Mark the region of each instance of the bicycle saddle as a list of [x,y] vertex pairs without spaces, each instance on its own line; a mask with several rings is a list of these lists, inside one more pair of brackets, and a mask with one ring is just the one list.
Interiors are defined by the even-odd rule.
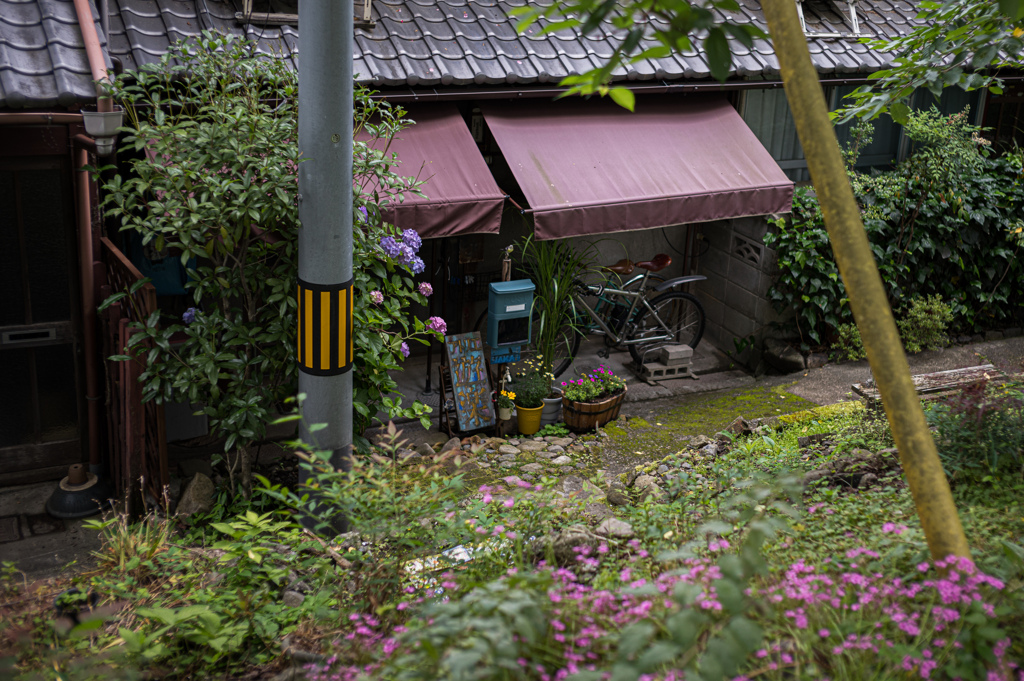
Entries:
[[630,275],[634,270],[634,263],[627,259],[622,259],[613,265],[606,266],[602,268],[605,271],[612,272],[619,275]]
[[647,270],[651,272],[657,272],[671,265],[672,261],[670,256],[666,254],[658,254],[650,261],[639,262],[635,263],[636,266]]

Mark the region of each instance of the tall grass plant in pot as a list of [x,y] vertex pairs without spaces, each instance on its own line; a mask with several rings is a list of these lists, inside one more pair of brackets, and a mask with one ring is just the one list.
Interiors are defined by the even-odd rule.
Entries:
[[573,298],[574,280],[585,277],[594,270],[594,264],[597,259],[597,250],[593,244],[572,244],[567,240],[537,240],[533,234],[522,239],[519,249],[521,269],[528,275],[536,287],[532,315],[532,345],[535,352],[535,358],[541,362],[543,373],[553,376],[553,369],[570,355],[575,335],[581,332],[576,322],[577,316]]

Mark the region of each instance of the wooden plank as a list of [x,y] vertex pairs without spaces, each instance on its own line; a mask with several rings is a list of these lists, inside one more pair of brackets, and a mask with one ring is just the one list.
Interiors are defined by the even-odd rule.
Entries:
[[69,465],[82,462],[81,444],[79,439],[40,444],[29,444],[0,449],[0,485],[13,484],[7,481],[8,476],[17,473],[30,469],[49,467],[57,467],[62,468],[66,471]]
[[20,485],[59,480],[66,476],[68,472],[68,465],[54,466],[42,468],[38,468],[12,473],[7,473],[0,475],[0,487],[15,486]]
[[[969,385],[984,380],[998,382],[1005,380],[1003,374],[997,370],[994,365],[988,364],[979,366],[916,375],[912,376],[912,381],[919,395],[925,395],[945,392]],[[853,384],[852,388],[855,393],[868,399],[877,399],[881,396],[873,379],[862,383]]]

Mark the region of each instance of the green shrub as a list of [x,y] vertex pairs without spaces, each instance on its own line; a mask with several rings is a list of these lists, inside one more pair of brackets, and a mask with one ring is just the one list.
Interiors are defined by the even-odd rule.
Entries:
[[934,350],[944,347],[948,342],[946,330],[953,317],[952,309],[938,294],[923,298],[914,298],[901,312],[901,317],[897,322],[900,337],[907,352],[916,353],[925,349]]
[[[905,351],[909,353],[918,353],[925,349],[933,350],[941,348],[949,343],[945,331],[953,316],[951,307],[937,294],[924,298],[914,297],[908,305],[898,311],[897,327]],[[864,359],[866,355],[858,327],[852,323],[843,323],[836,330],[836,339],[831,348],[843,358],[852,361]]]
[[866,353],[864,349],[859,330],[855,323],[844,323],[839,326],[837,330],[837,339],[831,348],[838,353],[844,359],[855,361],[866,358]]
[[[934,112],[913,113],[906,129],[914,144],[914,154],[893,171],[876,175],[851,174],[851,183],[862,210],[864,225],[891,304],[897,308],[899,301],[939,295],[951,309],[952,318],[948,323],[967,330],[1020,319],[1024,313],[1024,267],[1018,257],[1022,232],[1019,216],[1024,209],[1024,164],[1020,153],[993,158],[964,113],[943,117]],[[764,240],[777,253],[779,275],[768,295],[779,313],[794,312],[794,328],[806,342],[832,343],[841,325],[853,322],[845,288],[840,278],[817,199],[810,188],[796,188],[792,214],[775,222],[775,228]]]
[[[142,333],[134,334],[124,361],[141,349],[147,366],[141,377],[144,400],[200,403],[214,433],[223,437],[232,481],[250,490],[251,444],[264,438],[267,418],[296,388],[298,177],[297,75],[283,60],[262,53],[246,41],[205,33],[201,39],[172,47],[158,62],[117,78],[114,92],[127,111],[131,129],[121,139],[128,172],[103,184],[105,210],[123,230],[133,230],[157,251],[196,265],[186,286],[194,305],[179,318],[157,312],[134,326]],[[431,410],[418,402],[409,408],[393,397],[397,387],[389,372],[400,368],[410,343],[440,337],[439,326],[409,318],[409,305],[426,303],[425,288],[417,289],[412,276],[422,270],[418,235],[381,221],[382,210],[406,190],[416,191],[421,183],[395,174],[395,161],[383,148],[408,123],[401,109],[371,99],[367,90],[358,87],[354,95],[355,127],[369,132],[371,141],[353,140],[353,172],[358,190],[353,200],[354,340],[354,428],[357,444],[366,446],[360,435],[380,408],[393,416],[422,417]],[[125,296],[121,291],[105,305]]]

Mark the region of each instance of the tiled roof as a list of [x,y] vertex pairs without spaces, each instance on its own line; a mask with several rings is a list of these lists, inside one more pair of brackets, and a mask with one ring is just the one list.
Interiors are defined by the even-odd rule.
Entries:
[[[37,108],[68,107],[95,100],[95,89],[74,7],[73,0],[0,0],[0,108]],[[101,43],[106,42],[94,10],[94,18]]]
[[[609,25],[586,37],[567,30],[541,37],[536,26],[520,36],[510,10],[529,0],[373,0],[374,28],[355,30],[354,71],[361,81],[378,86],[440,86],[556,83],[565,76],[595,68],[607,57],[620,35]],[[111,50],[129,68],[156,60],[172,40],[196,34],[203,27],[259,38],[262,50],[287,54],[294,62],[297,51],[296,27],[243,27],[233,18],[237,7],[229,0],[111,0],[122,16],[111,21]],[[815,64],[822,75],[863,74],[874,72],[887,63],[884,56],[873,52],[853,38],[815,38],[808,41]],[[711,77],[703,54],[696,51],[630,65],[615,74],[616,81],[699,79]],[[879,37],[903,34],[915,24],[916,7],[906,0],[861,0],[857,5],[862,33]],[[778,77],[778,66],[770,43],[760,40],[750,50],[734,42],[734,76],[745,79]],[[831,0],[804,0],[804,11],[808,32],[852,32],[850,21]],[[740,11],[729,16],[733,21],[752,22],[766,29],[759,0],[739,0]]]
[[[353,69],[361,81],[379,87],[554,84],[567,75],[590,70],[608,56],[620,36],[609,24],[588,37],[566,30],[541,37],[536,26],[520,36],[510,11],[529,0],[373,0],[373,29],[356,29]],[[71,0],[0,0],[0,106],[28,106],[14,103],[19,96],[35,107],[60,101],[56,93],[71,92],[71,98],[88,94],[88,70],[77,29]],[[256,38],[261,51],[285,55],[297,65],[298,35],[296,26],[244,26],[235,19],[237,4],[232,0],[110,0],[110,54],[120,58],[127,70],[157,61],[171,43],[209,29]],[[886,56],[872,52],[854,38],[812,38],[807,41],[818,71],[824,76],[872,73],[887,64]],[[703,53],[695,51],[625,66],[614,75],[617,81],[668,81],[711,77]],[[877,36],[893,36],[908,32],[915,24],[916,7],[906,0],[860,0],[857,4],[862,33]],[[770,43],[759,39],[750,50],[733,41],[733,76],[740,79],[778,78],[778,66]],[[804,0],[804,11],[808,32],[851,32],[851,23],[832,0]],[[740,12],[730,13],[731,20],[765,26],[759,0],[739,0]],[[74,81],[75,88],[56,85],[59,81]]]

